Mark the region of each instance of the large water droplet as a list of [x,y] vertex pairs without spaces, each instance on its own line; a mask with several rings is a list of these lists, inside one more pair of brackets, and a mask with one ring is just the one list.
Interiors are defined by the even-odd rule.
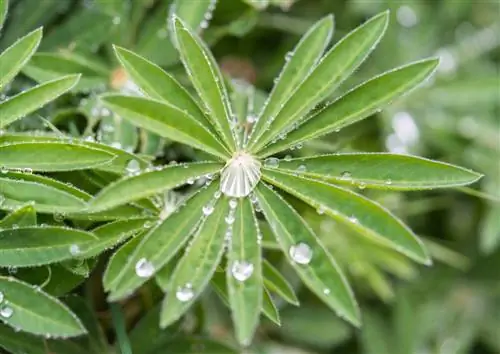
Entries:
[[136,275],[142,278],[146,278],[150,277],[154,274],[155,270],[155,269],[152,263],[150,262],[145,258],[142,258],[136,263],[135,268]]
[[305,165],[300,165],[299,167],[298,165],[297,171],[303,173],[304,171],[305,173],[307,169]]
[[126,166],[126,170],[129,175],[134,175],[140,172],[140,164],[137,160],[133,159],[129,161]]
[[70,245],[69,250],[71,254],[71,255],[76,256],[80,254],[81,252],[79,245],[75,244],[71,244],[73,245]]
[[277,158],[272,157],[265,159],[264,164],[267,167],[275,168],[279,167],[279,159]]
[[6,319],[9,319],[14,314],[14,310],[10,307],[8,306],[4,306],[0,308],[0,317],[2,317]]
[[187,283],[184,287],[179,287],[176,292],[176,297],[179,301],[184,302],[190,301],[194,296],[194,292],[193,292],[191,284]]
[[231,273],[235,279],[241,282],[245,281],[246,280],[253,274],[254,268],[253,264],[250,263],[246,261],[234,261],[231,268]]
[[260,180],[261,176],[260,170],[261,166],[260,162],[250,155],[245,152],[237,152],[234,156],[226,165],[221,175],[221,190],[226,196],[239,198],[244,197],[250,194]]
[[213,213],[214,209],[214,206],[212,204],[208,204],[203,207],[203,213],[206,217],[207,216]]
[[309,264],[312,258],[313,254],[312,250],[309,245],[306,244],[302,242],[299,243],[290,247],[289,252],[291,258],[297,263],[307,265],[305,264]]

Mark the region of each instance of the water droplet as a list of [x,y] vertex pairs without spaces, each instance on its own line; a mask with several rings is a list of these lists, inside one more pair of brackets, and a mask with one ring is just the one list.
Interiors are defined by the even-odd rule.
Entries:
[[351,173],[349,171],[345,171],[341,173],[341,179],[343,180],[347,180],[351,179]]
[[356,224],[358,223],[358,219],[354,216],[351,216],[348,218],[351,223]]
[[4,174],[8,173],[8,169],[4,166],[0,166],[0,173]]
[[387,179],[385,182],[386,185],[391,185],[392,184],[392,180],[391,179]]
[[236,199],[230,199],[229,204],[230,209],[236,209],[238,203]]
[[222,193],[219,189],[218,192],[217,190],[214,194],[214,198],[216,199],[219,199],[221,197]]
[[366,187],[366,183],[364,182],[359,182],[358,187],[360,190],[364,190]]
[[251,124],[255,122],[257,119],[257,117],[253,114],[249,114],[246,119],[247,123]]
[[226,216],[225,219],[226,224],[231,225],[234,223],[235,219],[234,215],[230,214]]
[[261,163],[252,156],[244,152],[237,152],[232,159],[228,162],[221,175],[221,190],[226,196],[239,198],[244,197],[250,194],[260,180],[261,176],[260,167],[261,169]]
[[305,264],[309,264],[312,258],[313,253],[311,247],[306,244],[302,242],[299,243],[290,247],[289,252],[290,257],[297,263],[307,265]]
[[189,178],[186,182],[187,184],[192,185],[195,183],[195,179],[193,178]]
[[81,252],[79,245],[75,244],[71,244],[73,245],[70,245],[69,250],[71,254],[71,255],[76,256],[80,254]]
[[14,310],[10,307],[6,306],[3,306],[0,310],[0,316],[6,319],[9,319],[14,314]]
[[325,207],[322,205],[320,205],[317,209],[317,213],[320,215],[324,214],[325,210]]
[[115,16],[112,20],[113,24],[116,25],[120,24],[121,20],[122,19],[118,16]]
[[234,261],[231,268],[231,273],[235,279],[241,282],[245,281],[246,280],[253,274],[254,268],[253,264],[250,263],[246,261]]
[[176,297],[179,301],[184,302],[190,301],[194,296],[194,292],[193,292],[191,284],[188,283],[187,285],[183,287],[179,287],[176,292]]
[[138,160],[132,159],[127,163],[126,168],[127,174],[131,175],[131,176],[136,174],[140,172],[140,164]]
[[65,215],[62,213],[57,212],[53,214],[53,217],[54,221],[58,222],[59,223],[63,222],[65,218]]
[[212,204],[208,204],[203,207],[203,213],[206,217],[207,216],[213,213],[214,209],[214,206]]
[[23,168],[22,171],[22,173],[27,174],[32,174],[33,172],[34,171],[30,168]]
[[323,292],[325,295],[329,295],[331,293],[330,289],[326,288],[323,290]]
[[279,167],[279,159],[272,157],[265,159],[264,164],[267,167],[275,168]]
[[300,165],[299,167],[298,165],[297,171],[300,172],[306,172],[307,169],[305,165]]
[[285,61],[287,61],[287,62],[292,58],[294,53],[290,51],[291,52],[287,52],[285,56]]
[[142,258],[136,263],[135,268],[136,275],[142,278],[146,278],[150,277],[154,274],[155,270],[153,264],[149,262],[146,258]]
[[5,297],[4,296],[3,292],[0,291],[0,303],[2,303]]
[[296,144],[295,148],[298,149],[302,149],[303,145],[303,143],[299,143],[297,144]]
[[292,157],[291,155],[286,155],[284,158],[284,160],[288,162],[289,161],[291,161]]

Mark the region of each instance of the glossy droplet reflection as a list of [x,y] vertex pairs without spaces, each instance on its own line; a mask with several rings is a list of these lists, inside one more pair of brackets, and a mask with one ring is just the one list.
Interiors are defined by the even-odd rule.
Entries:
[[313,252],[310,246],[302,242],[298,243],[298,244],[291,246],[289,250],[289,254],[293,261],[300,264],[305,264],[303,265],[309,264],[312,258],[313,254]]
[[246,280],[253,274],[254,268],[253,264],[250,263],[246,261],[234,261],[231,268],[231,273],[235,279],[241,282],[245,281]]
[[154,274],[155,270],[155,269],[152,263],[150,262],[145,258],[141,258],[136,264],[135,269],[136,275],[142,278],[146,278],[150,277]]
[[176,292],[176,297],[179,301],[184,302],[190,301],[194,296],[194,292],[193,291],[190,282],[183,287],[179,287]]
[[11,307],[7,306],[4,306],[0,308],[0,317],[7,319],[11,317],[14,313],[14,311]]

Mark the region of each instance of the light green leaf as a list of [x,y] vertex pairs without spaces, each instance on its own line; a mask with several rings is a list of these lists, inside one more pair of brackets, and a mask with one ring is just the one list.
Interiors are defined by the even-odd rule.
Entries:
[[276,82],[270,95],[253,129],[250,137],[250,141],[256,140],[263,134],[267,124],[277,115],[282,107],[288,100],[295,90],[311,72],[311,68],[314,68],[330,41],[333,31],[334,23],[333,16],[329,15],[319,21],[306,32],[292,52],[288,53],[285,59],[286,63]]
[[190,31],[182,21],[175,15],[173,22],[175,38],[174,38],[183,63],[189,76],[205,107],[212,123],[223,140],[231,150],[235,150],[235,144],[230,125],[230,121],[232,118],[231,108],[227,96],[227,91],[224,82],[224,78],[220,72],[217,64],[210,51],[198,36]]
[[257,142],[253,142],[250,148],[252,152],[257,152],[269,142],[279,135],[283,130],[297,122],[310,110],[324,99],[348,77],[352,74],[357,67],[365,60],[381,39],[386,29],[389,17],[387,11],[375,16],[350,33],[335,45],[321,60],[311,73],[296,90],[272,122],[270,127]]
[[80,78],[80,75],[71,75],[47,82],[10,98],[0,103],[0,129],[15,121],[40,108],[69,90],[76,85]]
[[223,344],[212,339],[199,337],[183,337],[181,338],[177,338],[164,344],[156,346],[155,351],[148,352],[148,354],[158,353],[159,352],[164,353],[187,354],[192,354],[194,350],[201,350],[193,348],[201,348],[203,354],[237,354],[240,352]]
[[500,245],[500,217],[498,217],[500,214],[500,205],[492,205],[488,210],[481,223],[481,230],[479,242],[479,246],[481,251],[485,254],[489,254],[494,252]]
[[8,0],[0,0],[0,31],[3,27],[3,25],[7,15],[8,11],[9,3],[8,5]]
[[358,86],[339,98],[311,117],[298,128],[290,132],[286,138],[268,146],[259,152],[259,156],[265,157],[293,146],[299,143],[325,135],[339,130],[366,118],[380,110],[397,98],[415,88],[431,75],[438,65],[438,60],[431,59],[410,64],[382,74]]
[[292,287],[284,277],[268,260],[264,259],[263,266],[264,283],[267,289],[272,291],[280,296],[289,303],[299,307],[299,301]]
[[61,141],[62,142],[24,142],[4,145],[0,145],[0,166],[7,169],[23,169],[28,168],[34,171],[42,171],[46,172],[63,171],[86,169],[99,165],[110,163],[116,156],[106,151],[77,144],[73,144]]
[[221,198],[215,202],[214,211],[202,220],[199,228],[185,252],[183,256],[178,263],[172,275],[169,289],[163,302],[160,317],[160,326],[163,328],[171,324],[181,317],[201,294],[209,282],[217,267],[221,259],[224,249],[224,235],[228,227],[224,219],[228,214],[229,207],[226,198]]
[[120,62],[134,82],[146,94],[152,98],[165,102],[183,111],[187,111],[188,114],[199,122],[208,130],[214,132],[212,127],[198,105],[191,96],[172,76],[156,65],[144,58],[124,48],[114,46],[115,52]]
[[138,126],[166,138],[186,144],[224,159],[228,157],[228,152],[215,136],[189,114],[172,105],[160,101],[139,97],[115,95],[110,94],[100,97],[104,104],[118,115]]
[[208,26],[208,18],[211,18],[217,2],[217,0],[203,0],[193,1],[175,0],[173,4],[173,13],[183,20],[192,29],[197,32],[204,29]]
[[0,293],[3,294],[3,301],[0,306],[3,310],[8,309],[13,313],[9,316],[0,316],[0,320],[12,327],[17,328],[26,332],[47,336],[62,337],[68,337],[77,336],[86,333],[85,329],[78,318],[62,303],[56,299],[37,289],[12,277],[4,277],[0,276]]
[[[271,227],[276,238],[289,262],[294,268],[303,281],[309,288],[314,293],[340,316],[356,326],[360,326],[360,316],[358,307],[348,283],[339,267],[317,237],[297,212],[282,198],[275,192],[262,183],[256,189],[259,203]],[[297,263],[292,256],[293,247],[300,246],[307,247],[313,254],[308,264]]]
[[37,221],[37,217],[35,209],[32,205],[29,204],[24,206],[20,207],[8,215],[0,221],[0,229],[29,226],[35,226]]
[[228,265],[226,272],[230,306],[237,339],[242,346],[250,344],[259,321],[262,304],[262,293],[263,285],[261,263],[261,247],[258,240],[259,232],[257,221],[249,198],[231,199],[230,203],[237,202],[236,208],[231,208],[228,221],[234,219],[234,223],[232,227],[231,242],[228,253]]
[[281,327],[281,322],[279,312],[277,308],[272,299],[271,295],[268,290],[264,288],[263,291],[263,305],[262,303],[263,308],[262,310],[265,315],[273,322],[277,325]]
[[202,208],[210,203],[219,187],[217,183],[212,183],[207,189],[203,189],[187,200],[185,205],[158,224],[146,235],[140,244],[136,246],[134,251],[121,268],[118,274],[110,278],[110,282],[105,283],[106,290],[111,290],[109,297],[110,300],[120,299],[133,291],[145,282],[150,278],[145,276],[141,277],[137,275],[136,269],[138,262],[144,263],[144,261],[149,263],[155,271],[163,268],[177,253],[184,244],[188,241],[189,237],[194,231],[199,223],[203,215]]
[[25,228],[7,229],[0,231],[0,266],[5,267],[9,266],[20,267],[27,267],[54,263],[73,258],[78,252],[80,245],[96,241],[96,237],[91,233],[79,230],[60,227],[23,227]]
[[288,161],[280,161],[278,169],[284,172],[292,173],[311,178],[342,184],[352,185],[361,188],[372,188],[396,190],[414,190],[452,187],[470,184],[481,178],[480,174],[464,168],[445,163],[414,156],[383,153],[350,153],[348,154],[336,154],[293,159]]
[[[35,29],[36,30],[21,38],[8,48],[4,52],[0,54],[0,66],[1,70],[0,81],[0,90],[14,78],[19,73],[22,68],[29,60],[36,50],[42,38],[42,28]],[[2,17],[2,9],[0,9],[0,17]]]
[[100,192],[89,204],[89,210],[96,211],[109,209],[116,206],[125,204],[163,192],[194,180],[205,175],[215,173],[223,167],[222,164],[206,162],[174,165],[166,166],[153,171],[145,172],[135,176],[126,177],[115,182],[109,185]]
[[382,206],[358,194],[327,183],[296,176],[281,172],[265,169],[262,174],[266,180],[309,204],[363,235],[371,238],[410,257],[416,261],[427,265],[431,265],[431,260],[423,244],[406,225],[394,216]]

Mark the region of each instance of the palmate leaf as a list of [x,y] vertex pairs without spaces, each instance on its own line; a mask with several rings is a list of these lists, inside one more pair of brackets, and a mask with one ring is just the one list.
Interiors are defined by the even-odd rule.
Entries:
[[[258,201],[266,218],[269,222],[275,236],[289,262],[294,268],[305,284],[323,301],[339,315],[356,326],[360,326],[360,316],[358,307],[348,283],[335,261],[297,212],[282,198],[275,192],[262,183],[256,188]],[[311,254],[304,254],[305,259],[297,261],[292,248],[301,245],[311,252]]]
[[272,121],[269,128],[258,140],[254,140],[249,146],[250,151],[254,152],[258,151],[270,141],[279,135],[286,128],[291,126],[300,119],[317,104],[323,100],[355,70],[366,58],[376,46],[384,34],[388,21],[388,13],[384,12],[374,17],[350,33],[334,46],[320,61],[310,74],[297,88],[281,110]]
[[272,184],[305,201],[320,212],[328,215],[356,231],[404,254],[418,262],[429,265],[431,264],[431,260],[423,244],[407,226],[380,205],[362,196],[348,190],[326,183],[270,169],[264,169],[263,178]]
[[476,181],[481,178],[480,174],[464,168],[415,156],[401,155],[382,153],[351,153],[343,154],[326,155],[294,159],[287,161],[280,161],[278,169],[284,172],[296,174],[307,177],[342,184],[352,185],[362,188],[372,188],[396,190],[411,190],[445,188],[467,185]]
[[435,70],[439,61],[435,59],[429,59],[400,67],[382,74],[358,86],[333,102],[320,111],[309,118],[296,129],[291,131],[285,138],[269,145],[257,153],[262,158],[287,149],[299,143],[334,132],[368,117],[383,108],[395,99],[415,88],[430,76]]

